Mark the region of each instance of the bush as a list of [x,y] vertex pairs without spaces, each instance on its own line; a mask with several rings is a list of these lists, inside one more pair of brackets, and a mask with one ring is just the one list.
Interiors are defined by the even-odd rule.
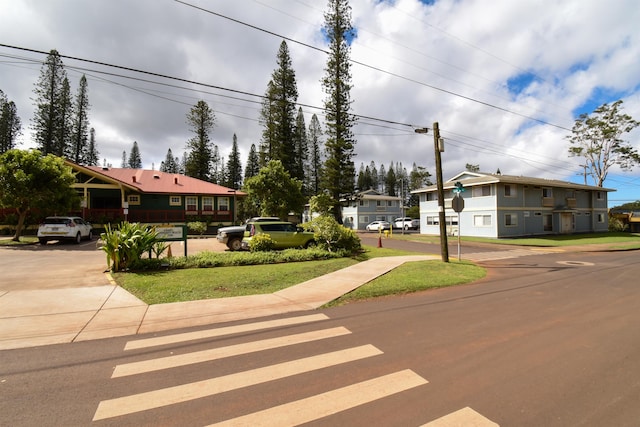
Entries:
[[275,242],[270,235],[265,233],[263,233],[254,235],[251,239],[250,248],[250,252],[257,252],[272,251],[275,246]]
[[192,222],[188,222],[187,225],[188,229],[193,232],[198,234],[201,235],[205,233],[207,229],[207,224],[204,222],[198,221],[194,221]]
[[149,252],[155,249],[157,254],[161,249],[156,246],[158,242],[156,232],[148,227],[135,223],[124,222],[120,226],[118,230],[112,230],[110,224],[106,225],[104,233],[101,233],[100,237],[103,242],[102,250],[106,253],[108,267],[113,271],[125,270],[133,267],[141,258],[144,253]]
[[608,231],[613,232],[619,232],[626,231],[627,227],[627,224],[625,224],[619,219],[615,217],[609,217]]
[[314,238],[319,248],[330,252],[343,250],[353,254],[361,250],[361,242],[354,230],[345,227],[341,225],[330,215],[322,215],[305,224],[305,228],[314,232]]

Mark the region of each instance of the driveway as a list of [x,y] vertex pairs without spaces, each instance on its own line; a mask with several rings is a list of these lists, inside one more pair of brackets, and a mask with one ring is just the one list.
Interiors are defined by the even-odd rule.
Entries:
[[[97,240],[92,241],[84,241],[79,244],[51,242],[46,245],[31,245],[16,247],[0,246],[0,291],[8,291],[101,286],[110,284],[104,272],[107,268],[106,255],[102,250],[97,249]],[[225,246],[221,244],[214,238],[210,239],[189,239],[187,246],[189,256],[204,250],[226,250]],[[185,253],[181,242],[172,242],[172,255],[181,256]]]

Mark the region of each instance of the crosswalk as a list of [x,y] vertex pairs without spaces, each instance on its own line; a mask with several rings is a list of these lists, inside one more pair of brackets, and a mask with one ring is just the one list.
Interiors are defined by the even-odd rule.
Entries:
[[520,248],[504,251],[496,251],[480,252],[467,254],[463,254],[461,258],[475,262],[492,261],[497,261],[499,260],[516,258],[533,255],[538,255],[563,252],[563,249],[551,248]]
[[[149,390],[101,401],[94,414],[93,421],[114,420],[120,425],[128,425],[126,417],[204,398],[211,398],[227,392],[245,389],[303,374],[311,373],[373,359],[384,353],[372,344],[363,344],[320,352],[268,365],[206,378],[196,381]],[[428,381],[410,369],[401,369],[329,390],[247,414],[242,414],[208,425],[215,426],[293,426],[322,419],[344,411],[419,387],[426,386]],[[259,353],[265,351],[322,342],[350,335],[351,331],[341,326],[325,328],[319,327],[309,331],[224,346],[215,346],[202,350],[142,360],[115,366],[111,380],[131,378],[135,379],[155,373],[169,373],[172,369]],[[329,318],[321,313],[205,330],[130,341],[125,345],[125,353],[134,350],[152,351],[155,347],[167,345],[181,345],[208,338],[230,337],[240,333],[275,330],[294,325],[312,325]],[[425,426],[475,425],[481,427],[498,426],[470,408],[464,408],[441,419],[428,422]]]

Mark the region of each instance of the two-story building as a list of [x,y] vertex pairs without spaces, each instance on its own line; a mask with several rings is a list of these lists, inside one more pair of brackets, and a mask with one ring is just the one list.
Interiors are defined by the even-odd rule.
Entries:
[[357,199],[342,208],[343,225],[354,230],[365,230],[366,225],[373,221],[380,220],[392,223],[395,218],[402,217],[404,212],[401,197],[384,195],[374,190],[367,190],[357,194]]
[[[616,190],[555,180],[498,174],[488,174],[465,171],[455,176],[443,184],[445,192],[445,215],[448,234],[458,234],[465,236],[500,238],[537,235],[600,232],[608,232],[608,192]],[[422,234],[439,234],[439,213],[437,185],[413,191],[420,196],[420,229]],[[465,190],[459,194],[464,200],[464,209],[459,215],[451,208],[451,202],[455,194],[456,182],[460,182]]]

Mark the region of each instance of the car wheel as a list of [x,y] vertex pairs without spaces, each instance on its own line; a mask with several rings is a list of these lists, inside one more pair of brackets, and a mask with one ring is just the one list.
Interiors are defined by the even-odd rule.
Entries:
[[404,228],[404,230],[409,230],[409,226],[407,225],[405,225]]
[[74,243],[78,244],[82,241],[82,237],[80,232],[78,232],[75,238]]
[[46,245],[47,243],[47,239],[41,238],[39,238],[39,243],[42,245]]
[[305,244],[305,247],[306,249],[311,248],[315,248],[317,245],[315,241],[313,240],[311,240]]
[[236,239],[231,239],[227,244],[228,248],[232,251],[237,251],[241,250],[242,246],[241,243],[241,239],[235,238]]
[[88,238],[89,242],[90,241],[94,238],[93,237],[92,231],[89,231]]

